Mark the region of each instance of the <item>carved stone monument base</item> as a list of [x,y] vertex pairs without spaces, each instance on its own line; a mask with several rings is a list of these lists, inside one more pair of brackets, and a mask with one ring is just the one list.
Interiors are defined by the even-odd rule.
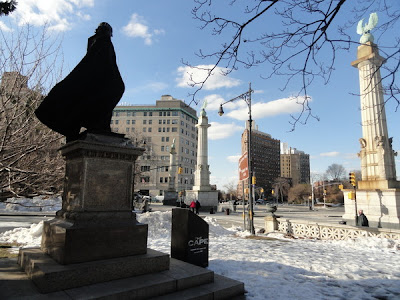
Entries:
[[400,189],[368,190],[357,189],[356,194],[356,202],[348,198],[348,193],[355,191],[348,189],[343,190],[345,203],[345,213],[342,218],[346,221],[348,225],[355,225],[356,206],[357,204],[357,211],[362,209],[369,222],[369,227],[377,228],[400,229]]
[[200,202],[201,206],[200,210],[204,209],[208,209],[212,208],[216,211],[218,204],[218,191],[214,190],[209,191],[187,190],[186,193],[185,204],[188,205],[194,200],[194,201],[198,200]]
[[164,205],[176,206],[178,198],[178,193],[175,191],[165,191],[164,195],[163,204]]
[[143,153],[143,149],[134,147],[129,140],[120,135],[101,135],[88,133],[82,139],[68,143],[59,150],[66,160],[66,171],[63,196],[62,209],[56,213],[56,218],[45,222],[42,237],[41,249],[60,264],[70,264],[147,253],[147,224],[141,224],[136,221],[136,215],[132,211],[132,203],[134,168],[134,163],[138,156]]

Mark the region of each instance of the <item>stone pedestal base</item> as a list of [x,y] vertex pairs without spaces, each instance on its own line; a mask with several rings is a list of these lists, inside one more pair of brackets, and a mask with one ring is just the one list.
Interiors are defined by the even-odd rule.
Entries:
[[145,254],[147,247],[147,225],[141,224],[136,221],[136,215],[132,211],[132,204],[134,169],[134,163],[138,156],[145,150],[132,145],[130,140],[120,135],[101,135],[88,133],[78,140],[66,144],[60,150],[66,161],[66,170],[62,205],[62,209],[56,213],[56,218],[50,221],[45,222],[42,237],[41,249],[60,264],[71,264],[141,254]]
[[272,213],[271,213],[264,218],[265,224],[265,233],[273,232],[277,230],[278,228],[278,224],[276,216]]
[[356,206],[357,204],[357,210],[362,210],[368,219],[370,227],[394,229],[400,229],[400,189],[372,190],[368,190],[356,189],[356,202],[348,198],[348,193],[355,190],[343,190],[345,203],[345,213],[342,218],[350,225],[355,225]]
[[41,247],[42,251],[48,254],[57,262],[61,264],[69,264],[127,256],[142,254],[146,254],[147,244],[147,237],[148,225],[138,223],[134,220],[127,220],[114,223],[110,222],[94,223],[66,220],[58,218],[49,221],[45,221],[43,230]]
[[188,205],[194,200],[194,201],[198,200],[199,201],[201,205],[201,209],[211,209],[209,208],[217,209],[218,203],[218,191],[201,191],[187,190],[186,193],[185,204]]
[[164,196],[163,205],[165,205],[176,206],[178,198],[178,193],[175,191],[165,191]]

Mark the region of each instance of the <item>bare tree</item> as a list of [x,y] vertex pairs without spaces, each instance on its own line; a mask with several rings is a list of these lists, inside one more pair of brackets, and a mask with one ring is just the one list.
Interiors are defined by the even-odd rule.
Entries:
[[237,195],[237,183],[234,182],[236,181],[230,181],[223,186],[228,197],[228,195],[232,197],[234,198],[232,199],[236,199]]
[[308,200],[308,199],[311,195],[311,186],[308,184],[298,184],[294,186],[288,191],[288,203],[292,203],[301,204]]
[[[355,31],[357,21],[375,11],[384,16],[385,22],[379,24],[375,30],[379,39],[386,35],[390,36],[391,45],[379,45],[388,61],[381,69],[385,70],[382,77],[390,100],[394,99],[399,106],[399,88],[396,84],[396,74],[400,66],[400,38],[396,26],[400,16],[400,11],[396,1],[378,0],[262,0],[245,1],[231,0],[228,5],[209,0],[194,0],[195,6],[192,11],[193,17],[200,22],[202,30],[210,29],[216,41],[221,41],[221,46],[214,47],[215,43],[210,43],[207,49],[199,50],[198,57],[212,62],[209,68],[205,65],[197,67],[187,62],[183,63],[193,68],[200,68],[206,72],[207,76],[201,80],[192,79],[191,86],[196,88],[191,99],[197,103],[196,96],[213,73],[217,71],[217,67],[221,67],[223,74],[227,75],[241,67],[248,68],[266,66],[258,69],[261,77],[267,79],[277,75],[284,78],[281,88],[283,91],[291,83],[298,85],[297,102],[302,105],[302,111],[297,115],[292,115],[291,123],[294,129],[297,123],[306,123],[309,117],[319,118],[311,112],[308,89],[318,77],[327,85],[335,68],[336,58],[342,51],[349,51],[351,44],[360,45],[359,41],[352,40],[348,30]],[[260,28],[264,29],[258,34]]]
[[342,165],[338,164],[333,164],[329,166],[326,172],[326,176],[332,180],[338,181],[343,179],[344,178],[346,174],[346,170]]
[[284,201],[284,198],[288,196],[288,192],[290,188],[290,183],[288,178],[281,177],[277,177],[279,178],[276,178],[273,184],[274,188],[274,191],[278,201],[279,197],[280,198],[283,204]]
[[19,30],[15,29],[12,33],[0,32],[0,72],[1,76],[0,95],[0,198],[5,198],[12,195],[17,196],[29,196],[41,193],[53,193],[61,190],[64,170],[64,163],[57,151],[61,144],[61,136],[41,124],[34,114],[46,91],[46,86],[53,86],[61,74],[61,65],[56,65],[60,57],[60,43],[55,39],[49,39],[45,27],[38,31],[28,25]]

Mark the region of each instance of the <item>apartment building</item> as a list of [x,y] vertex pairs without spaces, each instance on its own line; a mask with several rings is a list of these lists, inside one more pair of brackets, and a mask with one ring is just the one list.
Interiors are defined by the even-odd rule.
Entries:
[[197,157],[197,129],[195,126],[198,120],[196,111],[181,100],[176,99],[169,95],[163,95],[160,100],[157,100],[155,105],[119,105],[114,108],[111,124],[112,131],[124,134],[140,145],[146,147],[146,152],[137,161],[135,176],[135,191],[139,191],[143,194],[152,196],[163,195],[168,188],[170,153],[172,143],[175,142],[178,164],[182,169],[182,174],[178,174],[175,181],[177,191],[191,189],[194,183],[194,174]]
[[281,177],[287,178],[291,178],[292,185],[301,184],[310,184],[310,165],[309,154],[306,154],[302,151],[300,151],[295,148],[288,147],[288,143],[282,143],[281,146],[280,164],[281,166]]
[[[253,173],[256,178],[256,187],[264,189],[264,195],[267,196],[275,179],[280,176],[280,141],[271,137],[271,135],[258,130],[258,127],[253,120],[252,124],[251,147],[250,151],[251,155]],[[248,149],[249,123],[247,120],[246,127],[241,138],[241,148],[242,154],[246,153]],[[247,180],[238,183],[238,194],[241,198],[243,194],[243,186],[247,187],[248,182]]]

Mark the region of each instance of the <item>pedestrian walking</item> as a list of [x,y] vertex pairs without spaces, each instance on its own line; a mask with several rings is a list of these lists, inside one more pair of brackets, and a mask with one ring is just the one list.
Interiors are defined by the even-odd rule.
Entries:
[[201,206],[200,202],[197,200],[196,200],[195,204],[196,214],[198,215],[199,214],[199,210]]
[[359,210],[359,214],[357,220],[357,226],[369,227],[369,223],[367,217],[364,215],[363,210]]
[[196,208],[196,202],[193,200],[190,204],[190,206],[189,206],[192,212],[194,213]]

